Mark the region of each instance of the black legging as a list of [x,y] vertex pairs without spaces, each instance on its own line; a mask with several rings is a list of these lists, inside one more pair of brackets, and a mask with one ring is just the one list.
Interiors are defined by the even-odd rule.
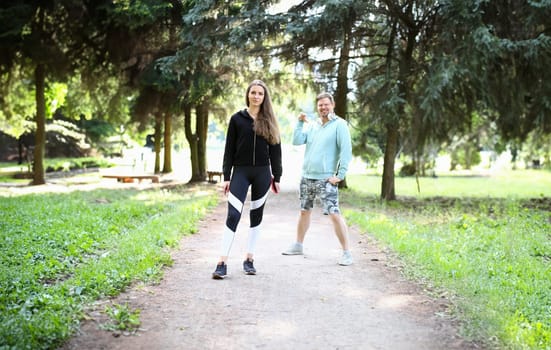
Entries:
[[230,184],[228,199],[228,209],[226,225],[231,231],[235,233],[240,219],[245,199],[246,199],[249,185],[251,188],[250,228],[259,226],[262,221],[264,207],[271,181],[271,173],[270,166],[234,166]]

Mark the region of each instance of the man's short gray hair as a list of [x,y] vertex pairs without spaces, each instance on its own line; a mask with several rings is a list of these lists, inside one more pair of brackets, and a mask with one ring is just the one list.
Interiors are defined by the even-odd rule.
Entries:
[[333,97],[330,93],[324,92],[319,94],[318,94],[316,98],[316,102],[322,99],[326,98],[330,99],[331,103],[334,104],[335,102]]

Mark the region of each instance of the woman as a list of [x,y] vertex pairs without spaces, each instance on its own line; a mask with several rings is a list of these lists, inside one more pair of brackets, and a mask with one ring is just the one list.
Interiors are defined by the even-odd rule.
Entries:
[[227,267],[226,263],[240,218],[249,187],[251,188],[250,225],[246,256],[243,264],[244,272],[249,275],[257,274],[253,264],[253,257],[260,230],[265,202],[272,182],[274,193],[279,192],[279,184],[282,173],[281,148],[279,127],[273,111],[270,95],[264,82],[255,79],[248,87],[246,91],[246,102],[247,108],[234,114],[230,119],[227,134],[223,162],[224,192],[228,197],[228,208],[226,224],[223,234],[221,257],[212,275],[213,279],[224,279],[227,275]]

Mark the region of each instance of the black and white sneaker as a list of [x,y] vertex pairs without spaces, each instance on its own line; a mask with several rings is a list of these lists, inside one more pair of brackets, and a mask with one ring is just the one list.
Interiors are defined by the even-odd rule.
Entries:
[[224,279],[227,275],[227,266],[224,262],[220,262],[216,267],[216,269],[212,274],[212,278],[215,279]]
[[243,262],[243,266],[245,274],[250,275],[254,275],[256,274],[256,270],[253,265],[253,262],[254,260],[248,258]]

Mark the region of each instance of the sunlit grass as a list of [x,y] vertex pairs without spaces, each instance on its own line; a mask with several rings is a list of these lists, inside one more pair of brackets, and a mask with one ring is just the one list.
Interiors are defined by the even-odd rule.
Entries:
[[84,306],[95,299],[118,294],[132,283],[139,281],[151,283],[160,280],[163,266],[171,265],[170,249],[177,246],[182,236],[196,232],[198,222],[217,202],[217,195],[206,188],[181,186],[170,190],[157,189],[147,190],[100,190],[81,192],[23,195],[1,198],[0,245],[0,344],[9,348],[52,349],[56,347],[73,333],[77,326]]
[[[77,170],[83,172],[87,169],[108,168],[114,166],[109,160],[93,157],[82,157],[78,158],[48,158],[44,160],[44,167],[46,176],[52,173],[71,175],[65,182],[70,183],[97,182],[101,178],[98,174],[88,173],[77,174],[73,171]],[[15,175],[29,175],[30,172],[28,163],[18,164],[15,162],[0,162],[0,183],[8,183],[12,185],[22,185],[30,183],[31,177],[22,179],[13,177]]]
[[[509,171],[487,175],[459,175],[449,174],[436,177],[419,177],[419,192],[415,177],[395,177],[395,191],[397,196],[433,197],[438,196],[513,198],[524,198],[551,197],[551,171],[542,170],[521,170]],[[351,187],[356,188],[363,193],[380,196],[382,179],[380,175],[354,175],[347,176],[347,181]]]
[[415,186],[414,179],[397,178],[397,193],[402,194],[398,201],[386,203],[379,200],[378,193],[371,190],[374,180],[367,176],[351,176],[348,182],[352,190],[342,192],[343,201],[349,208],[345,212],[348,221],[393,250],[404,261],[405,273],[427,285],[427,289],[446,290],[456,308],[455,313],[463,322],[465,336],[485,342],[488,346],[507,349],[551,349],[551,219],[549,211],[551,185],[548,171],[522,171],[511,175],[490,177],[438,178],[425,182],[426,193],[418,197],[413,189],[403,190]]

